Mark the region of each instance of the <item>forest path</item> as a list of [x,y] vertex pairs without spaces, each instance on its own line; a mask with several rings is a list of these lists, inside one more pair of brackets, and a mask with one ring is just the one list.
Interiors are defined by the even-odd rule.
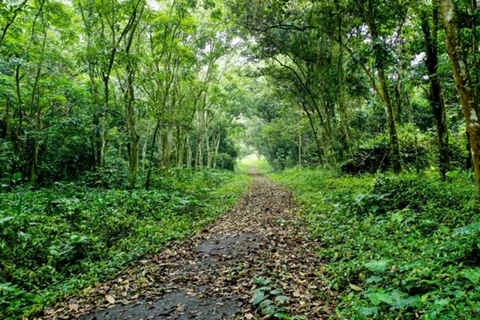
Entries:
[[183,242],[174,244],[159,254],[140,261],[134,266],[127,269],[114,279],[86,292],[84,296],[69,299],[60,306],[46,311],[45,319],[69,319],[79,317],[83,319],[203,319],[207,320],[234,319],[255,319],[272,312],[303,316],[300,319],[325,319],[332,311],[332,306],[325,302],[332,293],[325,291],[316,273],[321,272],[321,263],[316,252],[320,245],[309,237],[305,224],[295,216],[291,194],[252,168],[252,183],[247,193],[236,206],[199,234]]

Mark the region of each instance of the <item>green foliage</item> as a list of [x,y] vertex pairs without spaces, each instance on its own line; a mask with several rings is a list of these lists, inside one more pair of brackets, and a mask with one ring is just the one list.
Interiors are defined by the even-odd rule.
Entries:
[[271,279],[263,277],[258,277],[253,279],[254,284],[259,287],[255,291],[254,295],[252,299],[252,306],[261,314],[270,318],[277,319],[286,319],[290,320],[294,318],[288,315],[288,309],[282,305],[291,298],[288,297],[282,294],[285,292],[282,289],[273,287]]
[[[392,165],[391,149],[388,136],[385,134],[380,134],[364,143],[360,147],[356,149],[351,157],[342,164],[341,169],[344,173],[354,174],[384,172],[390,169]],[[403,166],[409,169],[423,170],[434,164],[434,156],[429,153],[428,150],[432,144],[433,137],[426,134],[421,134],[417,128],[412,125],[406,125],[399,128],[400,153]]]
[[123,267],[144,255],[157,252],[169,241],[190,235],[234,204],[247,185],[245,176],[221,171],[207,170],[196,173],[178,169],[174,176],[157,181],[157,186],[162,187],[151,191],[137,190],[116,190],[94,189],[71,184],[57,184],[52,188],[35,191],[19,188],[10,193],[2,193],[0,205],[0,318],[19,318],[52,303],[58,298],[111,276]]
[[235,159],[230,155],[226,153],[219,153],[216,158],[215,160],[218,168],[224,169],[228,170],[233,171],[235,166]]
[[368,176],[356,177],[343,177],[334,172],[318,170],[288,170],[274,176],[297,192],[298,199],[303,203],[303,213],[310,223],[311,232],[324,244],[320,254],[326,263],[319,276],[323,277],[327,286],[339,292],[339,301],[335,315],[342,319],[384,319],[405,318],[446,319],[472,319],[480,317],[480,296],[477,289],[480,271],[480,219],[475,186],[467,174],[459,173],[444,183],[431,176],[410,174],[397,176],[381,175],[376,178]]

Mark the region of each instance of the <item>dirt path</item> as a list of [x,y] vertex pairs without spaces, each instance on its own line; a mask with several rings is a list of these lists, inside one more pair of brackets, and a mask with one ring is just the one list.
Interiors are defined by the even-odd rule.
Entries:
[[232,319],[259,319],[269,314],[274,314],[281,319],[281,314],[298,315],[300,319],[325,319],[333,310],[327,301],[331,294],[325,290],[315,274],[321,271],[321,264],[315,252],[320,245],[308,237],[305,226],[293,213],[294,205],[290,194],[267,178],[252,170],[252,184],[248,192],[239,202],[236,207],[198,235],[184,242],[176,244],[157,255],[141,261],[135,266],[127,269],[115,279],[85,292],[83,297],[71,298],[59,307],[48,310],[42,319],[69,319],[78,317],[82,319],[203,319],[207,320]]

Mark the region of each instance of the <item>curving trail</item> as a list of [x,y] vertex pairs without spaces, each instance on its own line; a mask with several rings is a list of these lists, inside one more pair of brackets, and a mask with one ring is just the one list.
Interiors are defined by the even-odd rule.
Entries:
[[49,309],[39,319],[160,319],[202,319],[209,320],[232,319],[263,319],[270,313],[296,315],[301,319],[326,319],[333,311],[334,294],[323,287],[317,274],[321,271],[322,264],[316,253],[320,245],[308,236],[305,224],[294,214],[295,208],[291,194],[252,168],[252,183],[248,192],[231,211],[226,213],[208,228],[190,239],[173,245],[159,254],[140,261],[136,265],[125,270],[114,279],[85,291],[83,296],[70,298],[55,308]]

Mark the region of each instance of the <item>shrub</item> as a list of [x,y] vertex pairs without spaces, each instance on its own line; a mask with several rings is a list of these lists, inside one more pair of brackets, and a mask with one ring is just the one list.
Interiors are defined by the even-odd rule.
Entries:
[[235,167],[235,159],[230,155],[226,153],[219,153],[216,158],[215,160],[218,168],[233,171],[234,171]]
[[21,318],[51,303],[63,295],[109,277],[129,263],[146,254],[157,252],[169,241],[183,237],[200,228],[232,205],[246,186],[245,179],[230,172],[215,170],[195,172],[177,170],[174,177],[162,179],[157,190],[110,190],[58,183],[53,188],[34,191],[20,187],[11,192],[0,194],[0,318]]
[[460,173],[445,183],[426,175],[405,174],[400,176],[380,175],[375,179],[369,176],[342,177],[333,172],[317,170],[288,170],[274,176],[295,190],[302,205],[302,212],[309,222],[311,233],[324,245],[319,253],[325,263],[318,275],[323,279],[327,287],[338,292],[337,317],[343,319],[410,319],[414,318],[435,319],[480,319],[480,292],[476,289],[480,284],[480,219],[478,208],[476,187],[467,174]]

